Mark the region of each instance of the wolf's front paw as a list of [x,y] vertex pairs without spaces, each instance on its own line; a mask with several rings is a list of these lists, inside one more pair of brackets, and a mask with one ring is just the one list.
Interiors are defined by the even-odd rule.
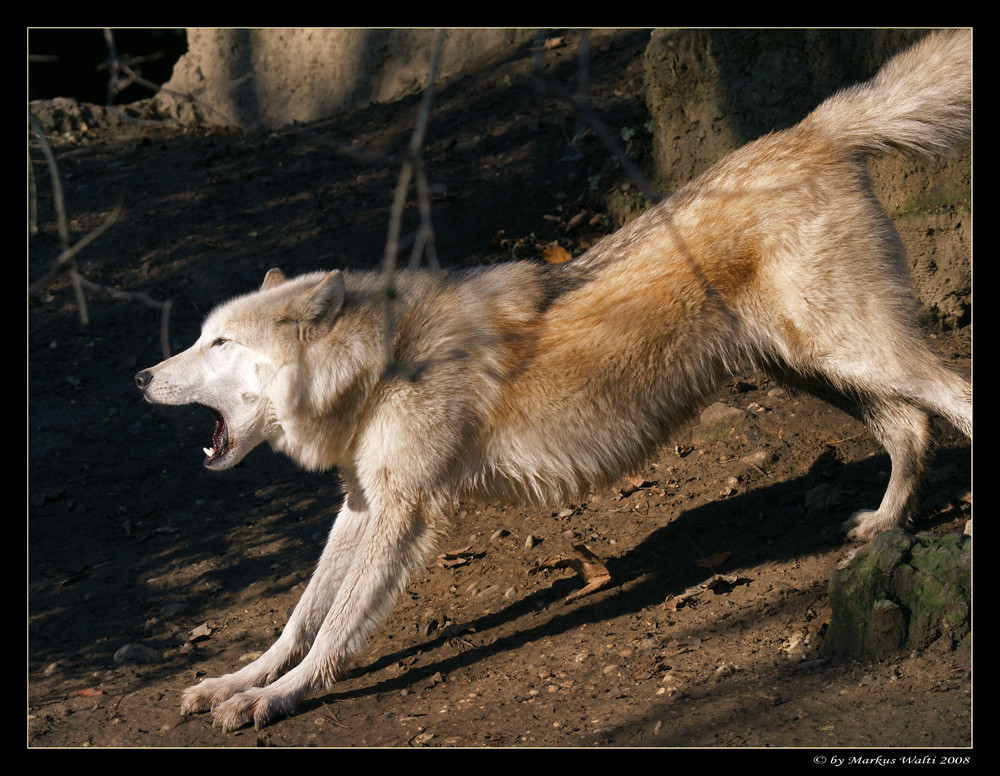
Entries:
[[237,694],[222,702],[212,705],[213,724],[228,732],[252,723],[258,731],[271,720],[294,713],[298,706],[298,698],[267,688],[255,688]]
[[181,707],[181,713],[185,715],[209,710],[238,692],[245,688],[234,684],[225,677],[210,679],[206,679],[199,684],[187,688],[183,693]]

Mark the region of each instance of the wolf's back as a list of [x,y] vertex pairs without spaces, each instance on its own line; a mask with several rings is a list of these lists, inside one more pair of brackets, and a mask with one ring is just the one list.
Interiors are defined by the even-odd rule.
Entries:
[[931,156],[941,156],[968,139],[971,133],[971,30],[957,30],[931,33],[913,46],[890,59],[871,80],[843,90],[828,98],[802,122],[802,126],[825,134],[840,146],[852,152],[877,154],[896,149]]

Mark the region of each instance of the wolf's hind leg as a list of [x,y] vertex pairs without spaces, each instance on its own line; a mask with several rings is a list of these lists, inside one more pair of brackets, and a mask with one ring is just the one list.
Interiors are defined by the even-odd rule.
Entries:
[[185,714],[207,710],[238,693],[271,683],[300,660],[307,653],[332,605],[358,545],[368,518],[367,506],[362,498],[354,493],[348,493],[332,528],[316,570],[279,638],[262,656],[239,671],[216,678],[205,679],[200,684],[190,687],[184,692],[181,711]]
[[928,413],[916,407],[902,402],[888,402],[864,409],[862,415],[868,426],[890,455],[891,473],[884,496],[878,509],[857,511],[842,525],[850,540],[865,541],[886,530],[906,525],[914,510],[926,467],[930,442],[930,427]]
[[839,353],[793,366],[779,360],[768,366],[768,371],[782,381],[810,392],[832,403],[865,423],[890,456],[892,472],[879,508],[856,511],[842,526],[850,539],[864,541],[887,529],[905,526],[912,516],[926,469],[931,443],[930,415],[939,413],[965,435],[971,437],[971,388],[968,381],[939,362],[917,335],[908,331],[897,331],[882,325],[884,342],[876,354]]
[[863,510],[855,513],[843,526],[850,539],[866,541],[884,530],[905,525],[912,516],[928,459],[931,433],[929,419],[931,413],[938,413],[971,440],[971,385],[966,379],[939,363],[931,353],[921,346],[912,348],[907,359],[885,363],[882,371],[886,384],[881,387],[882,395],[893,398],[876,398],[862,406],[861,417],[890,454],[893,469],[882,502],[877,510]]

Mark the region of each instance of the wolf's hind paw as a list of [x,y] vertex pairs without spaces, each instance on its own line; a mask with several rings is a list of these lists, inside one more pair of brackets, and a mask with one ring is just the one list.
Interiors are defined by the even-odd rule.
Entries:
[[860,542],[867,542],[883,531],[898,527],[905,527],[907,521],[900,521],[891,517],[887,517],[878,510],[858,510],[846,521],[841,525],[849,540]]

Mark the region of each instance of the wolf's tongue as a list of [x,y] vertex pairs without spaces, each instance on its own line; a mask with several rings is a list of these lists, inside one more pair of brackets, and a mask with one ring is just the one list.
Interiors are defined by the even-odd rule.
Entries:
[[212,438],[213,448],[203,448],[207,459],[211,459],[215,457],[226,450],[228,446],[228,434],[223,416],[215,410],[211,410],[215,416],[216,423]]

